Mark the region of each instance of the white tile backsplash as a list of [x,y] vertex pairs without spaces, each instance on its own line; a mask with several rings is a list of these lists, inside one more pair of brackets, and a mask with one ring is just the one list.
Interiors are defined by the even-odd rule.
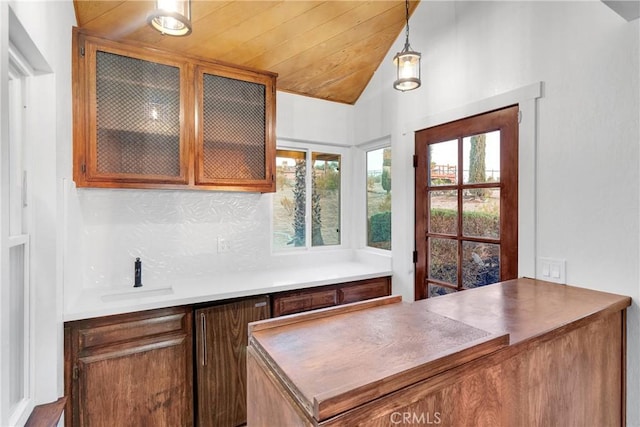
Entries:
[[[192,191],[101,189],[77,189],[82,228],[80,247],[84,248],[83,287],[108,287],[125,286],[133,282],[133,264],[136,257],[140,257],[143,263],[143,283],[160,285],[188,277],[213,277],[217,274],[268,268],[270,263],[270,196],[266,194]],[[231,251],[224,253],[217,253],[217,237],[222,237],[231,243]]]

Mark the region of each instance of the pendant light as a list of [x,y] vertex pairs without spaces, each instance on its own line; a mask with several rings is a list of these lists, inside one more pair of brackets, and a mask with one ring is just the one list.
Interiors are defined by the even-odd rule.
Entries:
[[409,1],[406,0],[406,38],[404,47],[402,51],[396,54],[393,61],[396,66],[396,79],[393,85],[394,88],[403,92],[418,88],[421,84],[420,75],[421,77],[420,65],[421,54],[412,50],[409,43]]
[[191,0],[156,0],[156,9],[147,16],[148,23],[154,28],[164,34],[175,36],[185,36],[191,33]]

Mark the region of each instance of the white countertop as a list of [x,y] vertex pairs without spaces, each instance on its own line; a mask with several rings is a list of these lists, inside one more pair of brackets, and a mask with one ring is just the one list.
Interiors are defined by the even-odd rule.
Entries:
[[167,307],[201,303],[254,295],[258,295],[372,278],[386,276],[390,276],[392,272],[388,265],[377,266],[373,264],[355,261],[321,264],[316,267],[292,268],[232,273],[224,274],[216,277],[190,278],[164,286],[133,288],[98,288],[86,289],[75,296],[66,296],[69,300],[65,302],[64,321],[69,321]]

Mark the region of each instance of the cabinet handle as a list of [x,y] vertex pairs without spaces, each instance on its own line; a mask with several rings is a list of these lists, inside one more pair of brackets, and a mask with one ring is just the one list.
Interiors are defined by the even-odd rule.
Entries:
[[201,362],[202,366],[206,366],[207,360],[207,342],[208,336],[207,338],[206,321],[206,317],[204,313],[201,313],[201,322],[202,344],[202,358]]

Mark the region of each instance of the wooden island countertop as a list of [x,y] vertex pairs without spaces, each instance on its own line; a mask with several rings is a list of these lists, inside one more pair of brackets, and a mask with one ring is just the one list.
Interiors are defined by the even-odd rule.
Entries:
[[632,302],[629,297],[530,279],[518,279],[459,293],[411,303],[402,303],[399,297],[391,297],[253,323],[250,327],[248,355],[248,426],[297,425],[395,425],[408,422],[412,424],[467,425],[588,425],[581,422],[620,426],[624,421],[625,308]]

